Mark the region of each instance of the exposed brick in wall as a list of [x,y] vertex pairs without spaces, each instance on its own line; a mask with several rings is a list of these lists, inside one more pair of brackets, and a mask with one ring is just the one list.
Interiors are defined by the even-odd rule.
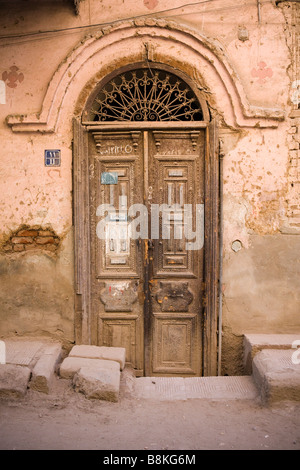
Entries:
[[56,252],[58,248],[60,243],[60,239],[53,230],[39,226],[35,226],[31,227],[27,226],[23,226],[14,232],[2,247],[2,252],[8,253],[19,252],[24,252],[32,250],[45,250],[51,252]]
[[289,73],[291,81],[291,91],[292,111],[289,117],[290,125],[287,138],[287,142],[289,154],[289,159],[287,175],[287,182],[288,186],[286,198],[287,208],[286,212],[289,226],[293,229],[300,229],[300,27],[300,2],[287,2],[282,6],[286,21],[286,41],[290,52],[291,62],[289,69]]
[[289,220],[289,225],[293,228],[300,228],[300,111],[295,111],[290,118],[291,122],[291,125],[288,136],[289,154],[288,178],[287,207],[287,216]]

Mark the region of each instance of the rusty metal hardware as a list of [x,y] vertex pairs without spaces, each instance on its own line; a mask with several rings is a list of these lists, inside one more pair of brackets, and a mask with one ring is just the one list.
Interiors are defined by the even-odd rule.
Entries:
[[148,243],[148,249],[153,249],[154,248],[154,244],[153,240],[150,240],[149,238]]

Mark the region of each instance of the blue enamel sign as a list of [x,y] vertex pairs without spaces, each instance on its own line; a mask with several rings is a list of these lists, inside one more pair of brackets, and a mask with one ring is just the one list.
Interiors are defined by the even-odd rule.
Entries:
[[61,165],[61,150],[55,149],[53,150],[45,150],[45,155],[44,153],[45,161],[45,166],[50,167],[57,167]]

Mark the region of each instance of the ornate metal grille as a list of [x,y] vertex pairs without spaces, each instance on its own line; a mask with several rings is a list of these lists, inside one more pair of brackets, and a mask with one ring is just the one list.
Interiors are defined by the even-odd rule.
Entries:
[[203,114],[199,102],[191,88],[183,81],[173,74],[160,70],[137,69],[137,70],[126,72],[114,78],[103,87],[95,99],[91,108],[90,120],[99,121],[199,121],[203,120]]

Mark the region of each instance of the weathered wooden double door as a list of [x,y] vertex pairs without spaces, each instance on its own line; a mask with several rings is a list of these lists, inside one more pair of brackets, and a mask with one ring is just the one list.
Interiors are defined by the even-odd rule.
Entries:
[[136,369],[136,375],[197,376],[202,374],[203,282],[204,247],[204,129],[168,130],[136,130],[90,131],[88,138],[88,157],[90,249],[90,306],[92,343],[100,345],[126,347],[126,360]]

